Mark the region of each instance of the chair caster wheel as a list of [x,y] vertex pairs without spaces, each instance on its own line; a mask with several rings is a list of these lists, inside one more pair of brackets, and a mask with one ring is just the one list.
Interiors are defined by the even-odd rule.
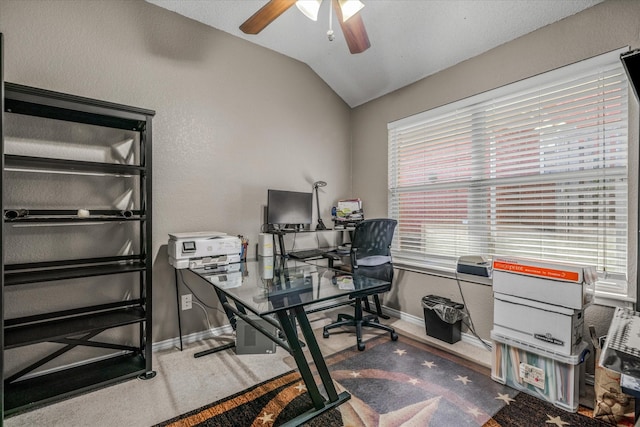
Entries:
[[392,341],[397,341],[398,339],[398,334],[394,332],[393,333],[392,331],[391,336]]
[[361,343],[359,343],[358,342],[357,347],[359,351],[364,351],[365,349],[365,344]]
[[329,337],[329,333],[328,331],[324,331],[323,334],[323,338],[327,338]]

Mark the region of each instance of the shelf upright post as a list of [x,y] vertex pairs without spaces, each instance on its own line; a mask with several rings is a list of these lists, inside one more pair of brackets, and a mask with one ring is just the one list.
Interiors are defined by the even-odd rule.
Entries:
[[146,370],[145,379],[152,378],[157,374],[152,369],[152,286],[152,208],[152,172],[151,168],[152,160],[152,116],[147,115],[143,128],[140,133],[141,143],[141,164],[143,167],[143,172],[141,176],[141,198],[142,202],[141,211],[145,217],[142,225],[144,226],[143,240],[144,244],[143,253],[145,258],[144,262],[147,267],[144,272],[145,276],[144,286],[145,294],[144,299],[146,315],[145,330],[146,337],[145,342],[145,350]]
[[[0,198],[2,209],[3,221],[3,225],[0,229],[0,321],[0,380],[0,396],[4,397],[4,332],[4,313],[3,309],[4,305],[4,235],[3,231],[4,227],[4,195],[3,191],[4,181],[4,174],[0,175]],[[0,161],[2,168],[4,172],[4,130],[3,123],[4,111],[4,74],[3,63],[4,47],[3,34],[0,32],[0,147],[2,154],[2,158]],[[0,425],[3,425],[4,413],[4,398],[0,398]]]

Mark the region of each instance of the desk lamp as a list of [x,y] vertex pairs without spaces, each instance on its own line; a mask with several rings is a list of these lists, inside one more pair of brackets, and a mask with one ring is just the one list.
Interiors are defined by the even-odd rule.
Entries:
[[313,190],[315,191],[316,195],[316,203],[317,209],[318,223],[316,227],[316,230],[325,230],[327,229],[322,220],[320,213],[318,188],[323,187],[327,185],[327,183],[323,181],[316,181],[313,185]]

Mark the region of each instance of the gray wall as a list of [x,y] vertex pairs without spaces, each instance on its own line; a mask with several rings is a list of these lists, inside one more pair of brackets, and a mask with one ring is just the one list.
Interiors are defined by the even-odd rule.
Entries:
[[[268,188],[310,192],[312,181],[323,180],[329,184],[320,191],[321,209],[326,223],[330,223],[330,209],[337,199],[351,196],[349,108],[316,74],[304,64],[142,1],[42,1],[0,0],[0,29],[5,39],[5,77],[6,81],[156,110],[153,126],[153,172],[154,342],[178,336],[173,269],[167,264],[167,233],[203,230],[215,230],[244,235],[250,239],[250,257],[254,254]],[[184,314],[184,333],[204,330],[208,325],[202,311],[195,307]],[[211,306],[217,303],[209,289],[185,275],[190,286]],[[216,310],[208,310],[212,327],[224,325],[226,319]],[[42,307],[51,295],[32,292],[30,303]]]
[[[387,123],[575,62],[629,45],[632,49],[640,48],[640,1],[610,0],[522,37],[352,110],[351,121],[353,136],[353,192],[366,201],[368,217],[387,215]],[[461,301],[460,293],[454,280],[420,273],[405,271],[400,274],[396,283],[397,293],[386,300],[387,304],[410,315],[422,317],[421,297],[433,293]],[[491,287],[462,281],[462,289],[477,331],[481,337],[488,339],[492,325],[493,304]],[[631,110],[635,116],[632,125],[630,167],[633,171],[630,180],[630,243],[634,250],[637,232],[636,210],[637,200],[637,103],[632,99]],[[606,334],[611,309],[593,305],[585,312],[586,324],[594,323],[599,334]],[[635,284],[636,261],[632,254],[630,261],[632,286]]]
[[[324,220],[329,223],[329,209],[339,198],[357,196],[364,200],[367,217],[387,216],[387,123],[419,112],[623,46],[640,47],[640,2],[611,0],[490,51],[395,92],[351,110],[306,65],[139,0],[133,1],[44,1],[0,0],[0,30],[5,36],[5,80],[155,110],[153,150],[154,184],[154,341],[177,336],[173,271],[166,261],[167,233],[197,230],[218,230],[248,236],[253,253],[268,187],[310,192],[312,181],[325,180],[330,184],[320,192]],[[450,279],[400,270],[396,287],[386,303],[411,316],[422,317],[420,298],[432,292],[460,300],[457,286]],[[491,287],[463,282],[462,287],[479,335],[488,339],[492,321]],[[203,330],[209,325],[196,307],[185,315],[185,333]],[[604,325],[610,310],[593,307],[588,314]],[[224,325],[224,319],[217,310],[208,310],[211,326]],[[187,277],[188,284],[206,298],[206,289]],[[635,186],[631,207],[635,216]],[[206,303],[215,304],[215,298],[207,298]]]

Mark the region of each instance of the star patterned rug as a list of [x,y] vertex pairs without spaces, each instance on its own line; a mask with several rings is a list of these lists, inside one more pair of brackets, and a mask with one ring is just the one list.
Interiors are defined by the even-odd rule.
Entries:
[[[326,358],[338,391],[348,390],[352,398],[338,407],[312,420],[306,425],[310,427],[335,427],[459,426],[505,427],[510,426],[596,426],[607,425],[579,413],[570,413],[494,381],[490,378],[490,369],[403,336],[394,342],[386,334],[366,342],[366,351],[346,350]],[[311,408],[311,402],[306,393],[306,389],[298,373],[292,371],[214,403],[161,423],[156,427],[231,426],[279,426]]]
[[611,424],[592,418],[593,410],[579,405],[577,413],[571,413],[566,411],[538,398],[525,393],[519,393],[511,403],[504,407],[487,422],[484,427],[520,427],[524,426],[541,427],[567,427],[571,426],[588,427],[600,427],[607,426],[611,427]]

